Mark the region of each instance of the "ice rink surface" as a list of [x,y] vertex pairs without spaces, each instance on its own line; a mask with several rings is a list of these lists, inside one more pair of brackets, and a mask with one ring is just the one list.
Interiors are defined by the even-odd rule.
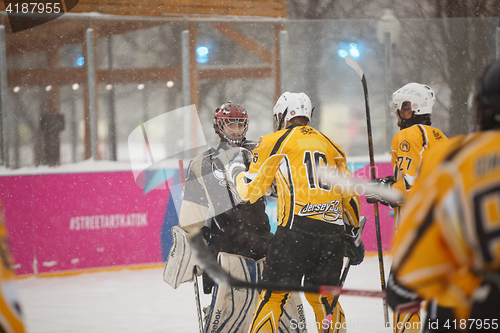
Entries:
[[[135,269],[81,274],[63,277],[37,278],[33,277],[18,280],[18,285],[28,333],[158,333],[164,332],[179,333],[195,333],[199,331],[192,283],[185,283],[175,290],[162,280],[163,268]],[[340,301],[345,311],[348,333],[365,333],[392,332],[391,328],[384,328],[382,299],[341,296]],[[352,266],[344,287],[348,288],[380,290],[379,265],[377,256],[368,256],[360,266]],[[315,332],[313,311],[305,301],[306,317],[308,324],[308,332]],[[391,258],[386,256],[384,265],[386,276],[389,271]],[[210,303],[210,296],[201,294],[203,307]],[[390,318],[392,323],[392,314],[389,309]]]

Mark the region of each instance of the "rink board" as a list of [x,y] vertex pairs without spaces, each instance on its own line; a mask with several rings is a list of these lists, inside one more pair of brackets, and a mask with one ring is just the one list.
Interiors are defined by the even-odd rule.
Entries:
[[[179,179],[179,170],[167,170],[168,177],[167,186],[156,183],[145,189],[137,185],[131,171],[94,172],[0,176],[0,193],[4,206],[11,250],[15,263],[16,272],[21,275],[49,273],[117,266],[137,265],[164,262],[172,243],[170,229],[178,220],[175,202],[178,208],[183,196],[177,187],[171,185],[174,178]],[[361,197],[361,215],[367,216],[363,239],[367,253],[377,251],[373,205],[366,204],[365,198]],[[383,251],[390,250],[394,229],[392,209],[379,205]],[[367,163],[358,162],[349,164],[355,178],[370,178]],[[391,174],[391,163],[378,163],[377,168],[378,177]],[[272,229],[276,229],[276,204],[270,204],[267,210]]]
[[91,173],[27,175],[0,177],[0,186],[5,209],[5,217],[9,233],[9,240],[17,274],[44,273],[58,271],[84,269],[120,265],[128,265],[161,262],[160,233],[169,193],[168,189],[154,190],[144,194],[142,189],[136,185],[131,172],[99,172]]

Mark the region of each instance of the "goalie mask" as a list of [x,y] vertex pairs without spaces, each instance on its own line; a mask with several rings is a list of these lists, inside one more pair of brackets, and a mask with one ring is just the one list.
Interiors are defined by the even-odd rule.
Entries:
[[247,111],[239,105],[231,102],[227,102],[216,109],[213,120],[213,124],[215,131],[221,139],[227,141],[230,145],[235,146],[240,145],[244,139],[248,128],[248,118]]
[[500,61],[497,61],[487,66],[479,81],[479,89],[476,95],[477,119],[480,130],[488,130],[500,128]]
[[[282,129],[285,122],[290,120],[293,118],[301,116],[307,118],[310,122],[312,114],[312,105],[310,100],[308,96],[304,93],[295,93],[285,92],[280,96],[275,105],[273,110],[274,120],[274,130],[277,131]],[[283,114],[284,119],[280,118],[279,114]]]

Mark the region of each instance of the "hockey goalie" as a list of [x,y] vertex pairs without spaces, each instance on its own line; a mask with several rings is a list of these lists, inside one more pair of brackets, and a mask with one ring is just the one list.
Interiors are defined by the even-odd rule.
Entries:
[[[259,296],[260,290],[232,288],[215,284],[197,265],[196,260],[192,254],[187,238],[188,233],[201,231],[208,244],[208,248],[217,259],[222,268],[238,279],[253,282],[260,282],[268,245],[273,236],[270,230],[269,219],[265,211],[267,199],[263,198],[252,204],[241,202],[239,197],[226,181],[225,161],[229,160],[230,149],[240,147],[249,153],[255,148],[256,144],[244,138],[248,128],[248,115],[244,108],[230,101],[216,109],[213,121],[214,129],[220,140],[219,144],[203,153],[190,162],[185,182],[184,196],[180,212],[178,225],[172,228],[173,242],[164,271],[164,280],[174,288],[185,282],[197,282],[197,275],[203,275],[203,290],[205,294],[212,294],[211,304],[203,309],[203,332],[246,332],[249,328]],[[280,332],[306,332],[305,317],[300,296],[297,292],[288,305],[280,323]]]

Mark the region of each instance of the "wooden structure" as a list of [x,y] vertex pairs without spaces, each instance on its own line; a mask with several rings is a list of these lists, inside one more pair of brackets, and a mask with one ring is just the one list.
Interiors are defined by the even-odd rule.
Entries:
[[128,0],[119,0],[111,2],[107,1],[91,0],[81,0],[71,12],[97,12],[116,15],[125,15],[154,17],[195,15],[210,15],[208,16],[220,15],[253,16],[272,17],[287,17],[287,0],[150,0],[146,1]]
[[[24,69],[8,69],[7,79],[10,86],[29,85],[52,85],[48,109],[53,113],[59,113],[59,87],[64,84],[79,83],[84,89],[84,95],[88,96],[87,75],[85,67],[71,68],[58,67],[59,49],[71,40],[71,44],[85,43],[85,31],[89,28],[93,28],[95,46],[98,39],[165,24],[165,20],[148,19],[147,17],[170,17],[183,20],[190,33],[190,69],[191,103],[198,106],[198,94],[199,80],[205,79],[274,78],[276,99],[280,94],[280,85],[279,32],[284,28],[281,20],[274,20],[275,34],[274,50],[268,50],[263,47],[232,26],[223,15],[263,16],[277,18],[286,16],[287,0],[223,0],[155,0],[147,1],[125,0],[116,0],[110,3],[96,0],[80,0],[76,6],[71,9],[71,19],[58,18],[33,29],[12,33],[6,15],[2,15],[3,24],[6,28],[7,58],[30,52],[44,52],[48,60],[48,68]],[[265,61],[266,65],[259,67],[249,67],[209,69],[198,68],[196,60],[197,20],[214,16],[208,22],[221,34]],[[95,68],[96,84],[101,82],[112,83],[181,80],[181,67],[163,67],[161,68],[140,68],[104,70]],[[85,97],[85,158],[91,158],[89,111],[88,99]],[[96,12],[116,15],[143,16],[145,20],[130,20],[122,19],[118,16],[106,16],[106,19],[85,15],[80,16],[75,13]],[[5,10],[4,2],[0,2],[0,10]]]

